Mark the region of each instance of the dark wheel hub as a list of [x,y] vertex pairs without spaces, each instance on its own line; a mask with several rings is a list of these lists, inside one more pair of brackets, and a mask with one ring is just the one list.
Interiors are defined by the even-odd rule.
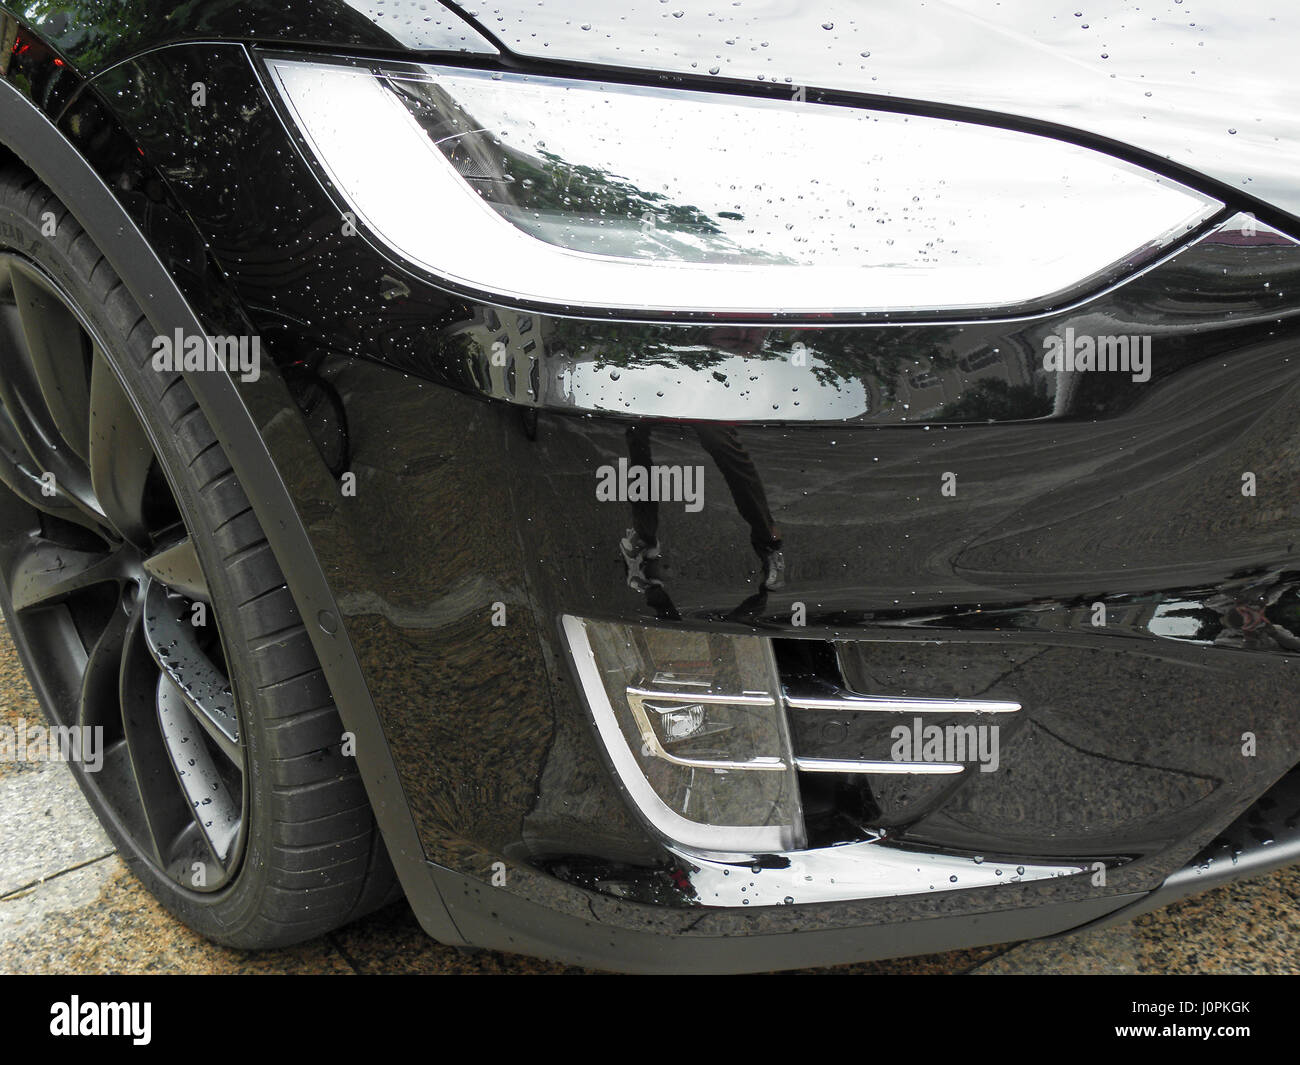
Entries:
[[196,549],[143,423],[94,332],[53,280],[33,263],[16,255],[0,253],[0,479],[35,511],[28,535],[10,551],[8,579],[15,627],[26,647],[28,662],[56,724],[101,730],[103,766],[82,776],[141,858],[186,889],[215,892],[230,882],[243,855],[248,801],[243,733],[208,588]]

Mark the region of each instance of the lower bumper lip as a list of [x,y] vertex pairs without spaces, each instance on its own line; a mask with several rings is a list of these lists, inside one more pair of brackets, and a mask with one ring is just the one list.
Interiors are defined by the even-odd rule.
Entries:
[[[813,967],[936,952],[1066,933],[1142,900],[1141,892],[1061,901],[1045,896],[1022,900],[1019,907],[999,910],[987,904],[977,912],[958,915],[917,912],[908,921],[862,910],[843,911],[847,903],[833,904],[839,916],[833,927],[820,926],[812,917],[819,907],[790,906],[693,911],[691,932],[672,932],[639,908],[607,899],[596,907],[597,920],[586,907],[581,915],[551,908],[505,892],[494,893],[491,908],[465,899],[473,896],[472,881],[443,869],[432,874],[461,933],[471,942],[492,949],[520,951],[593,968],[636,973],[745,973]],[[772,919],[763,934],[744,934],[732,927],[732,915],[750,925],[762,914]]]

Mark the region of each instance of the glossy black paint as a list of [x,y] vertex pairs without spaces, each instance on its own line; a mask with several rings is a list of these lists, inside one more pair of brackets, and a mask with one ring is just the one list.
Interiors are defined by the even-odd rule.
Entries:
[[[239,388],[284,479],[339,604],[429,859],[466,876],[465,899],[446,897],[469,939],[503,945],[482,914],[502,895],[615,928],[698,936],[854,927],[1055,902],[1118,907],[1183,864],[1295,762],[1294,642],[1296,403],[1295,248],[1283,238],[1249,246],[1212,237],[1117,291],[1046,321],[783,331],[760,338],[685,327],[547,318],[473,304],[439,290],[341,232],[337,213],[271,110],[243,47],[205,44],[167,49],[109,69],[67,108],[60,125],[120,195],[206,323],[244,314],[284,372]],[[1024,694],[1031,709],[1019,773],[974,780],[906,828],[904,838],[1015,855],[1124,855],[1103,894],[1077,879],[860,903],[745,911],[701,910],[661,885],[691,871],[667,855],[626,809],[600,761],[555,628],[561,612],[706,626],[836,643],[857,684],[914,693],[973,694],[995,680]],[[795,342],[836,355],[794,411],[751,393],[725,409],[760,476],[791,562],[787,588],[761,594],[747,530],[692,426],[660,403],[658,392],[692,394],[739,350],[775,360]],[[1027,358],[1046,332],[1071,323],[1168,334],[1170,359],[1148,385],[1096,388],[1018,408],[1011,368],[983,372],[1008,390],[991,398],[961,361],[1004,345]],[[626,455],[629,424],[652,425],[656,460],[705,466],[705,509],[661,508],[671,569],[663,594],[645,598],[627,588],[617,549],[627,508],[595,501],[595,470]],[[909,412],[899,394],[919,350],[951,360],[954,413]],[[582,404],[546,383],[587,368],[631,377],[615,402]],[[1197,620],[1196,642],[1151,630],[1154,611],[1168,602]],[[309,422],[284,416],[293,379],[332,399]],[[830,400],[854,383],[878,400],[848,421]],[[204,110],[188,106],[192,80],[221,86]],[[495,368],[482,357],[503,329],[511,364]],[[506,888],[482,888],[499,858],[510,863]],[[1117,618],[1099,633],[1088,618],[1098,600]],[[1259,474],[1259,496],[1240,495],[1241,472]],[[357,497],[340,494],[337,473],[357,473]],[[1255,732],[1260,754],[1241,758],[1241,732]],[[957,497],[940,495],[945,472],[957,474]],[[506,604],[509,625],[489,623],[496,602]],[[806,604],[808,625],[791,625],[794,603]],[[530,334],[543,340],[540,358],[522,350]]]
[[149,0],[72,2],[18,2],[7,5],[13,15],[84,75],[89,78],[134,55],[174,43],[197,40],[262,41],[314,48],[350,48],[372,52],[397,52],[495,54],[496,48],[460,15],[436,2],[383,4],[350,3],[345,0],[297,0],[247,3],[242,0],[190,0],[163,10]]

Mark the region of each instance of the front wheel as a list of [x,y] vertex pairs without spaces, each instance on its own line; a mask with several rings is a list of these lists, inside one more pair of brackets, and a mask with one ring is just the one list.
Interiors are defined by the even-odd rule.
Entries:
[[[109,264],[63,205],[32,174],[13,166],[0,172],[0,565],[8,616],[28,673],[50,719],[82,746],[72,770],[121,855],[164,906],[199,933],[229,946],[266,947],[308,939],[367,912],[395,895],[395,878],[353,760],[342,751],[343,728],[303,623],[264,533],[215,435],[180,373],[153,369],[153,329]],[[41,235],[52,213],[56,235]]]

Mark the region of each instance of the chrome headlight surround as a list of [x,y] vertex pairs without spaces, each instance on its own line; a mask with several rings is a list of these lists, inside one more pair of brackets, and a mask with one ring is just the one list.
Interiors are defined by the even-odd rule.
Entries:
[[315,164],[366,233],[404,263],[447,287],[493,302],[633,318],[843,318],[1002,314],[1058,305],[1149,261],[1223,210],[1219,200],[1094,150],[1046,137],[957,121],[798,101],[431,65],[381,64],[271,56],[264,61],[272,90]]

